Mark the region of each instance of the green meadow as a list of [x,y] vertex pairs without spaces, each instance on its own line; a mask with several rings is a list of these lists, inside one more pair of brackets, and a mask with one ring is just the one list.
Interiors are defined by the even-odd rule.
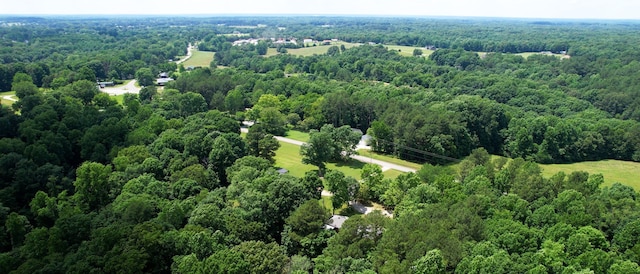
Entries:
[[211,63],[213,60],[215,52],[205,51],[193,50],[192,53],[191,57],[181,64],[185,67],[185,68],[190,66],[197,67],[209,67]]

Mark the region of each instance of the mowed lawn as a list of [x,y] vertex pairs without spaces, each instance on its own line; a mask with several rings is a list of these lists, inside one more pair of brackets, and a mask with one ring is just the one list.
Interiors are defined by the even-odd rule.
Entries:
[[383,46],[389,49],[387,50],[392,50],[399,51],[399,54],[403,56],[413,56],[413,52],[415,49],[419,49],[423,52],[422,56],[424,57],[428,57],[430,55],[435,51],[431,50],[428,50],[424,48],[418,47],[405,46],[391,45],[385,45]]
[[309,138],[309,133],[295,130],[288,130],[285,137],[295,140],[304,142],[308,142]]
[[8,92],[0,92],[0,102],[3,106],[8,107],[10,107],[16,102],[9,100],[2,98],[5,96],[12,96],[10,97],[17,100],[18,99],[15,95],[15,91],[10,91]]
[[[335,42],[330,45],[309,46],[309,47],[294,49],[287,49],[288,54],[299,56],[308,56],[319,55],[327,53],[328,49],[333,46],[339,46],[343,45],[347,48],[350,48],[361,45],[360,44],[343,42]],[[265,57],[273,56],[278,54],[275,48],[269,48],[267,53]]]
[[529,56],[536,55],[551,55],[560,58],[568,58],[568,55],[559,54],[555,53],[549,54],[542,54],[539,52],[525,52],[521,53],[518,53],[514,55],[519,55],[525,58],[525,59],[529,57]]
[[605,182],[604,186],[609,186],[616,182],[633,187],[636,191],[640,191],[640,163],[615,160],[603,160],[599,161],[584,162],[569,164],[540,164],[544,176],[548,178],[561,171],[568,175],[572,172],[577,171],[585,171],[590,173],[588,174],[603,174]]
[[[302,163],[302,157],[300,154],[300,146],[294,145],[290,143],[280,142],[281,147],[276,152],[275,160],[276,160],[275,166],[279,168],[284,168],[288,170],[291,175],[298,177],[303,177],[306,171],[317,170],[317,167],[305,164]],[[360,174],[362,169],[366,163],[354,160],[347,161],[349,162],[335,163],[327,163],[327,169],[334,169],[343,172],[345,175],[353,177],[359,180],[361,179]],[[394,179],[404,172],[393,170],[388,170],[384,172],[385,178]],[[400,164],[404,162],[409,163],[409,162],[399,160],[393,163]],[[412,163],[414,167],[419,167],[419,165]],[[380,160],[384,160],[387,158],[383,158]]]
[[182,63],[185,68],[190,66],[197,67],[209,67],[211,62],[213,61],[214,56],[215,52],[205,51],[193,50],[192,53],[191,57],[184,62]]
[[[295,49],[287,49],[288,53],[292,55],[305,56],[311,56],[315,54],[320,55],[326,53],[330,47],[335,46],[339,46],[343,45],[347,48],[350,48],[362,45],[358,43],[335,42],[330,45],[326,45],[312,46],[303,48]],[[421,56],[427,57],[434,52],[433,50],[429,50],[419,47],[404,46],[392,45],[382,45],[389,50],[399,51],[399,54],[403,56],[413,56],[414,49],[419,49],[423,51],[423,55]],[[273,56],[278,54],[275,48],[269,48],[266,57]]]

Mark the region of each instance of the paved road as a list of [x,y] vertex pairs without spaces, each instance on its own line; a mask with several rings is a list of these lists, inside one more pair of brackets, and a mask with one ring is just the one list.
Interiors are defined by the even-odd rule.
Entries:
[[176,64],[180,64],[184,62],[190,58],[192,54],[192,51],[194,47],[190,42],[187,48],[187,55],[181,59],[177,61],[176,60]]
[[130,81],[130,82],[123,86],[115,87],[109,87],[101,88],[100,91],[104,92],[110,95],[121,95],[127,93],[131,93],[138,94],[141,88],[135,86],[136,81],[135,79]]

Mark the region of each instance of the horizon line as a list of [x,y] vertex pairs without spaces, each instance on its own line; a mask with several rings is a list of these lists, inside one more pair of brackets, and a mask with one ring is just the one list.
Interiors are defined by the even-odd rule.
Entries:
[[30,14],[26,13],[8,14],[0,13],[0,18],[5,17],[80,17],[84,16],[107,17],[129,17],[133,16],[156,17],[234,17],[238,16],[243,17],[288,17],[292,16],[301,17],[309,16],[314,17],[338,17],[349,18],[353,17],[366,18],[378,17],[395,18],[452,19],[494,19],[517,20],[541,20],[564,21],[640,21],[640,18],[592,18],[586,17],[582,18],[576,17],[518,17],[467,15],[419,15],[397,14],[322,14],[300,13],[284,13],[280,14],[272,13],[222,13],[224,14],[208,13],[162,14],[148,13],[146,14],[142,13],[138,14],[134,13],[112,14],[84,13],[75,13],[65,14],[59,13],[46,14],[42,13]]

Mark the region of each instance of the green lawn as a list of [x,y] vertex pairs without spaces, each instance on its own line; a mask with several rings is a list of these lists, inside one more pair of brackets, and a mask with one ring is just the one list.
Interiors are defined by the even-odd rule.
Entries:
[[309,138],[309,134],[305,132],[294,130],[288,130],[285,137],[299,141],[306,142],[308,142]]
[[214,56],[215,52],[203,51],[193,50],[190,58],[181,64],[185,67],[185,68],[190,66],[197,67],[209,67],[211,62],[213,61]]
[[111,98],[116,100],[119,103],[117,104],[123,105],[124,94],[120,94],[122,95],[116,95],[110,96]]
[[602,173],[604,177],[605,182],[604,186],[609,186],[616,182],[618,182],[633,187],[636,191],[640,190],[640,163],[615,160],[604,160],[600,161],[583,162],[570,164],[550,164],[548,165],[540,164],[544,176],[549,177],[561,171],[568,175],[569,174],[574,171],[585,171],[594,174]]
[[397,178],[400,175],[405,173],[397,170],[391,169],[383,172],[385,178],[392,179],[392,180]]
[[[360,45],[360,44],[353,43],[339,42],[335,42],[331,45],[309,46],[309,47],[294,49],[287,49],[287,52],[292,55],[307,56],[311,56],[315,54],[319,55],[327,52],[330,47],[343,45],[347,48],[355,47]],[[273,56],[278,54],[275,48],[269,48],[267,53],[265,57]]]
[[0,92],[0,102],[3,106],[7,107],[11,107],[15,102],[10,100],[3,99],[2,97],[7,96],[12,96],[10,97],[17,100],[18,99],[15,95],[15,91],[10,91],[8,92]]
[[[340,208],[336,208],[334,212],[332,213],[339,215],[347,216],[351,216],[362,213],[360,213],[354,210],[345,203]],[[332,212],[332,208],[333,204],[332,205],[331,197],[326,196],[322,196],[320,200],[319,201],[320,205],[324,207],[327,212]]]
[[[640,163],[616,160],[602,160],[600,161],[581,162],[569,164],[538,164],[542,171],[543,177],[549,178],[561,171],[568,175],[575,171],[585,171],[591,174],[603,174],[605,182],[603,186],[609,186],[616,182],[618,182],[632,187],[638,191],[640,191]],[[459,163],[449,165],[457,172],[459,171]],[[492,160],[503,156],[492,155]]]
[[[529,57],[530,56],[534,55],[541,54],[540,52],[524,52],[522,53],[518,53],[515,55],[519,55],[525,58],[525,59]],[[549,55],[561,58],[565,56],[561,54],[559,54],[553,53]]]
[[[300,150],[300,146],[288,143],[280,142],[280,147],[276,152],[275,160],[276,160],[275,166],[281,168],[287,169],[291,175],[302,178],[307,171],[317,170],[317,167],[305,164],[302,163],[302,157],[299,152]],[[353,160],[345,163],[327,163],[327,169],[335,169],[341,171],[347,176],[351,176],[359,180],[360,178],[360,170],[365,164],[357,161]]]
[[394,50],[399,51],[399,54],[403,56],[413,56],[413,52],[415,49],[419,49],[423,52],[422,56],[424,57],[428,57],[430,55],[435,51],[431,50],[428,50],[424,48],[418,47],[405,46],[391,45],[383,45],[390,50]]
[[417,170],[419,170],[422,166],[421,164],[399,159],[391,156],[376,153],[369,150],[364,149],[360,149],[359,151],[358,149],[358,154],[364,156],[369,157],[374,159],[388,162],[407,167],[413,168]]
[[[338,42],[334,42],[330,45],[311,46],[303,48],[293,49],[287,49],[287,52],[292,55],[307,56],[311,56],[315,54],[319,55],[327,52],[330,47],[335,46],[339,46],[343,45],[347,48],[350,48],[362,45],[357,43]],[[429,50],[419,47],[404,46],[392,45],[382,45],[390,50],[399,51],[399,54],[403,56],[413,56],[413,49],[419,49],[423,51],[423,55],[421,56],[427,57],[434,52],[433,50]],[[278,54],[275,48],[269,48],[267,53],[265,57],[273,56]]]

